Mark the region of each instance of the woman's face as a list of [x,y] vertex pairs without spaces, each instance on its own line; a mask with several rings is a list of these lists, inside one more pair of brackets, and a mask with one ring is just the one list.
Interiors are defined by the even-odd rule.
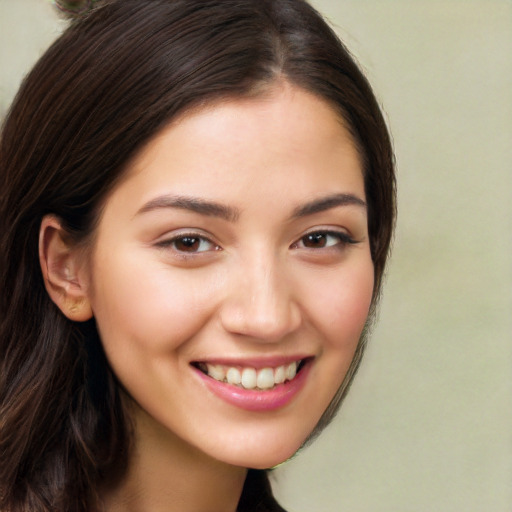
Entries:
[[290,457],[311,432],[338,389],[349,367],[368,314],[373,288],[373,271],[367,228],[366,200],[360,159],[349,134],[335,113],[323,100],[284,83],[263,98],[226,101],[185,116],[161,132],[134,160],[124,179],[109,196],[99,223],[89,267],[88,295],[109,362],[123,386],[136,403],[135,410],[151,426],[215,459],[234,465],[258,468],[270,467]]

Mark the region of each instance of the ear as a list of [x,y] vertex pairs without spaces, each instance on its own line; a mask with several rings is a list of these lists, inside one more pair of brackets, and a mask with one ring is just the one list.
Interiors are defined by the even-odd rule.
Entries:
[[82,322],[90,319],[93,315],[88,296],[88,277],[84,264],[82,251],[71,245],[59,219],[52,215],[48,215],[43,218],[40,229],[39,242],[39,258],[46,289],[50,297],[66,317],[73,321]]

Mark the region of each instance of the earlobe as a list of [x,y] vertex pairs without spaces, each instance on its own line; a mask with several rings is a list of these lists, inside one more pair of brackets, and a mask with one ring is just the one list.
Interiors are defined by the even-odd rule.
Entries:
[[66,317],[73,321],[81,322],[89,320],[93,315],[88,296],[88,289],[86,276],[80,251],[66,241],[66,234],[59,219],[53,215],[48,215],[43,218],[40,229],[39,242],[39,258],[46,289],[50,297]]

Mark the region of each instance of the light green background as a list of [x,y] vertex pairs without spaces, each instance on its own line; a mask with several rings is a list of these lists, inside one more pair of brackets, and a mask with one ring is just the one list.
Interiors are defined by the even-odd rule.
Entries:
[[[327,16],[367,73],[385,110],[394,137],[398,166],[399,192],[399,224],[379,320],[362,367],[339,416],[314,445],[275,472],[276,492],[290,512],[504,512],[512,511],[512,101],[512,0],[315,0],[314,5]],[[63,26],[52,11],[48,0],[0,0],[0,116],[5,111],[21,78]]]

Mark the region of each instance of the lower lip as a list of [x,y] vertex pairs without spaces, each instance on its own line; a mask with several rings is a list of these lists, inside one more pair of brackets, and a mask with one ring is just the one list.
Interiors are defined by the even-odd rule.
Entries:
[[277,386],[270,390],[251,390],[242,388],[222,382],[216,380],[208,376],[196,368],[194,370],[208,387],[211,392],[228,403],[245,410],[252,411],[272,411],[283,407],[292,401],[292,400],[304,386],[310,369],[311,364],[309,360],[297,374],[295,378]]

